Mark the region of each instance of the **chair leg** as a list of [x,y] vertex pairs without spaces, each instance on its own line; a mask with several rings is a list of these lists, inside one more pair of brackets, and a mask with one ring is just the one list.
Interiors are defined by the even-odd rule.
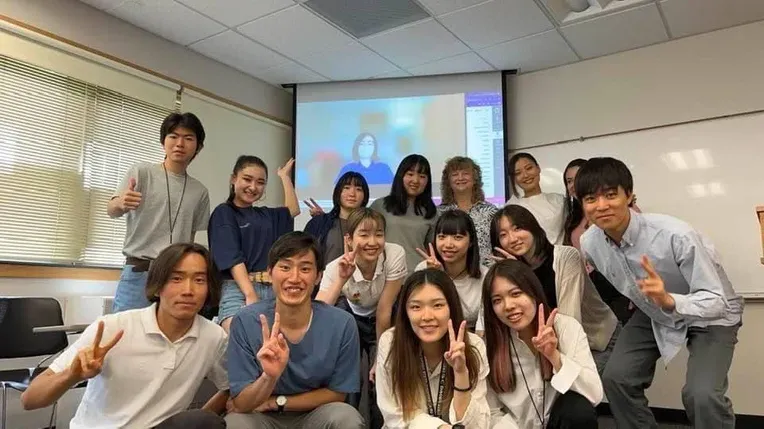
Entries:
[[57,400],[52,406],[52,408],[49,425],[48,424],[48,429],[54,429],[55,427],[55,423],[57,407]]
[[1,404],[2,412],[2,417],[0,420],[0,429],[6,429],[7,412],[6,408],[7,396],[7,387],[3,384],[2,391],[2,406]]

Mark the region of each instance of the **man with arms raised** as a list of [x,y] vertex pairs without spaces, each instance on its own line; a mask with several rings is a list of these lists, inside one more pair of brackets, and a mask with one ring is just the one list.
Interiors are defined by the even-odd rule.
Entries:
[[[228,395],[228,382],[225,367],[226,336],[222,328],[196,314],[204,304],[218,299],[220,286],[206,249],[200,245],[179,243],[171,246],[160,253],[150,268],[145,295],[153,304],[146,308],[107,315],[88,327],[76,342],[60,355],[47,370],[34,379],[21,398],[24,408],[28,410],[49,406],[60,398],[69,389],[84,380],[89,380],[82,400],[70,425],[71,429],[155,428],[160,429],[223,429],[226,423],[217,414],[223,411]],[[206,375],[221,390],[200,410],[186,411]]]
[[305,232],[293,232],[284,235],[275,242],[268,255],[268,267],[276,299],[259,302],[244,308],[234,316],[231,326],[228,353],[228,369],[235,412],[226,416],[227,427],[233,429],[287,428],[362,429],[364,422],[357,410],[344,402],[346,395],[360,391],[360,361],[358,332],[354,319],[347,312],[318,301],[311,301],[311,295],[325,266],[315,238]]
[[187,167],[204,146],[205,132],[200,120],[192,113],[172,113],[163,121],[160,131],[160,140],[166,156],[162,163],[139,163],[132,166],[107,206],[107,214],[113,218],[126,216],[126,232],[123,250],[126,260],[115,295],[113,307],[114,312],[146,307],[149,303],[144,294],[149,264],[168,244],[194,241],[195,232],[207,229],[210,213],[208,190],[202,183],[187,174]]

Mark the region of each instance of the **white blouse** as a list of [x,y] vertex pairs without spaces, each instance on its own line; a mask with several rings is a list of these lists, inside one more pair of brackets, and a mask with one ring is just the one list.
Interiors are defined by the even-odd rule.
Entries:
[[[572,317],[582,324],[592,350],[601,351],[606,349],[618,323],[617,317],[601,298],[587,272],[584,261],[578,250],[570,246],[556,245],[553,252],[553,269],[555,273],[555,279],[556,293],[559,313]],[[475,331],[484,331],[484,314],[481,309]]]
[[546,233],[548,240],[553,244],[558,245],[563,243],[564,237],[564,224],[565,220],[564,209],[565,197],[557,193],[543,193],[529,197],[524,197],[520,198],[513,195],[507,203],[523,206],[530,211],[537,220],[542,228]]
[[[566,393],[571,390],[580,394],[596,406],[603,398],[603,387],[592,356],[586,336],[580,324],[573,318],[559,313],[555,319],[555,329],[558,339],[558,349],[561,355],[562,366],[559,371],[555,372],[548,383],[543,380],[537,357],[526,343],[520,339],[516,332],[512,331],[512,338],[517,354],[513,354],[512,362],[515,367],[515,391],[504,393],[496,393],[489,385],[487,398],[491,411],[491,429],[543,429],[534,407],[542,408],[544,389],[546,394],[544,412],[544,422],[548,421],[553,404],[558,395]],[[526,389],[523,371],[528,384]]]
[[[477,321],[481,312],[482,304],[482,289],[483,281],[488,270],[489,269],[481,265],[480,270],[480,278],[474,278],[470,276],[466,276],[456,279],[452,279],[455,285],[461,302],[464,318],[467,322],[468,328],[475,329]],[[416,266],[415,271],[426,270],[426,261],[422,261]]]
[[[485,345],[480,337],[471,333],[467,333],[471,345],[477,349],[480,362],[480,369],[475,386],[471,392],[470,402],[461,420],[457,420],[452,401],[448,408],[449,423],[440,418],[431,416],[427,412],[426,398],[421,398],[419,409],[415,414],[414,418],[408,422],[404,420],[402,410],[398,404],[391,381],[389,370],[386,364],[392,343],[394,328],[390,328],[380,337],[377,354],[376,387],[377,400],[378,406],[384,419],[383,429],[437,429],[442,425],[447,425],[460,423],[468,429],[484,429],[488,427],[491,418],[488,404],[486,400],[486,380],[489,370]],[[432,397],[436,401],[438,391],[441,365],[448,365],[443,361],[430,372],[428,381]]]

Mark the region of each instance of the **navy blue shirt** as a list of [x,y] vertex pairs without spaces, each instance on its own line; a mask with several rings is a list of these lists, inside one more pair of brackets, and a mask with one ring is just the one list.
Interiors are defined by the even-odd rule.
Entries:
[[216,265],[223,275],[223,279],[232,279],[230,269],[240,263],[245,263],[248,272],[266,271],[267,267],[267,255],[274,242],[282,235],[293,230],[294,221],[287,207],[274,208],[262,207],[236,208],[226,202],[217,206],[210,217],[208,235],[211,254]]
[[[360,391],[360,349],[358,332],[354,318],[347,312],[319,301],[312,301],[313,314],[311,323],[301,342],[294,344],[288,341],[289,351],[289,360],[285,369],[274,387],[272,395],[293,395],[324,388],[340,393],[354,393]],[[260,314],[265,314],[270,329],[274,320],[276,300],[267,300],[258,302],[242,309],[234,316],[231,324],[227,354],[227,361],[230,390],[233,397],[237,396],[241,391],[260,377],[262,369],[256,356],[263,343],[261,326],[259,318]]]

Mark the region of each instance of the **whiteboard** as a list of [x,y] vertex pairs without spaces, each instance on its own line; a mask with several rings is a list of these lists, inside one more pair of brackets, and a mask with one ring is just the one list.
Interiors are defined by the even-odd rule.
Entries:
[[568,143],[522,149],[536,157],[542,170],[541,185],[544,192],[565,192],[562,175],[567,163],[574,158],[589,158],[599,156],[610,156],[620,159],[628,165],[634,177],[634,190],[641,211],[672,215],[689,223],[712,240],[720,255],[722,263],[736,291],[746,297],[764,297],[764,266],[762,262],[762,244],[756,206],[764,205],[764,114],[753,114],[596,138]]

